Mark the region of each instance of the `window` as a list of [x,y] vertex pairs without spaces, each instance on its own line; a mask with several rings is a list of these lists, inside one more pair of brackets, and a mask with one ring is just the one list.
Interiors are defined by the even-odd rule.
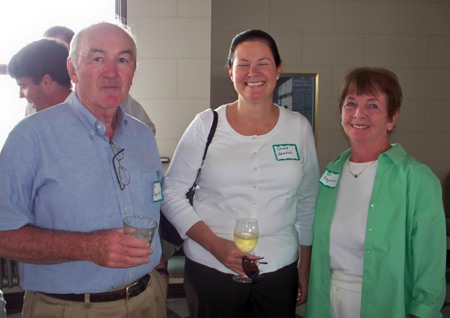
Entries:
[[[19,121],[24,117],[26,103],[26,99],[19,99],[19,90],[15,80],[5,73],[5,65],[15,53],[28,43],[41,38],[45,30],[54,25],[60,25],[68,27],[76,32],[85,26],[100,21],[113,20],[115,16],[116,0],[79,0],[75,1],[53,0],[11,0],[2,2],[1,7],[2,15],[0,19],[0,26],[2,42],[0,54],[0,149],[3,145],[9,132],[14,126]],[[117,0],[117,8],[124,7],[124,1]]]

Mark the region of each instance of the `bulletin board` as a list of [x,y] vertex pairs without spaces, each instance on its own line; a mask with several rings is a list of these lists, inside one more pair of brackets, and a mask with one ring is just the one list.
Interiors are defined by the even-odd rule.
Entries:
[[299,112],[305,116],[312,126],[315,138],[317,143],[317,123],[318,101],[318,73],[291,73],[289,74],[282,74],[278,80],[274,93],[273,102],[290,110]]

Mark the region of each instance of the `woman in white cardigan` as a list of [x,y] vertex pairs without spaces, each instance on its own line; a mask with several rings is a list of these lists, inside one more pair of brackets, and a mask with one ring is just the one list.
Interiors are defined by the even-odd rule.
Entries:
[[[164,182],[164,194],[163,211],[185,239],[184,250],[187,257],[185,271],[185,288],[191,317],[293,317],[295,313],[297,290],[301,290],[300,302],[306,300],[312,237],[312,224],[319,177],[319,171],[311,126],[305,117],[273,104],[273,92],[282,68],[281,60],[274,39],[268,34],[259,30],[249,30],[237,35],[231,43],[228,61],[228,72],[238,96],[237,101],[218,107],[218,125],[203,165],[192,207],[184,195],[194,181],[202,161],[202,157],[213,117],[210,109],[197,115],[181,139]],[[233,244],[233,226],[237,217],[249,217],[258,219],[260,232],[259,241],[252,255],[241,252]],[[259,268],[264,277],[261,281],[250,284],[238,284],[232,278],[236,273],[245,277],[242,264],[244,254],[253,259],[263,257],[267,264],[260,264]],[[299,251],[302,257],[298,266]]]

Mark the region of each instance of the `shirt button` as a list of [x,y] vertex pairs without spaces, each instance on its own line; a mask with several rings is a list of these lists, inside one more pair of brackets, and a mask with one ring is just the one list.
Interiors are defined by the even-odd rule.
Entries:
[[368,229],[369,231],[373,231],[371,230],[374,228],[370,227]]
[[133,274],[131,273],[129,273],[128,277],[131,278],[133,277]]
[[99,123],[97,126],[98,129],[101,129],[102,127]]
[[370,254],[371,252],[370,248],[369,250],[368,248],[366,251],[367,254]]
[[253,202],[252,205],[252,207],[256,207],[256,203]]
[[374,203],[373,205],[372,203],[370,206],[371,209],[374,209],[375,207]]

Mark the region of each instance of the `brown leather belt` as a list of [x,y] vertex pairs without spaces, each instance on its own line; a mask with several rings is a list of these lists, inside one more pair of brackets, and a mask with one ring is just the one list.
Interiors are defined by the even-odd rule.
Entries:
[[147,286],[150,279],[150,274],[147,274],[135,282],[121,289],[109,292],[102,293],[80,294],[59,294],[45,293],[41,292],[42,294],[59,299],[71,301],[84,302],[105,302],[114,301],[122,299],[127,299],[137,296],[145,290]]

